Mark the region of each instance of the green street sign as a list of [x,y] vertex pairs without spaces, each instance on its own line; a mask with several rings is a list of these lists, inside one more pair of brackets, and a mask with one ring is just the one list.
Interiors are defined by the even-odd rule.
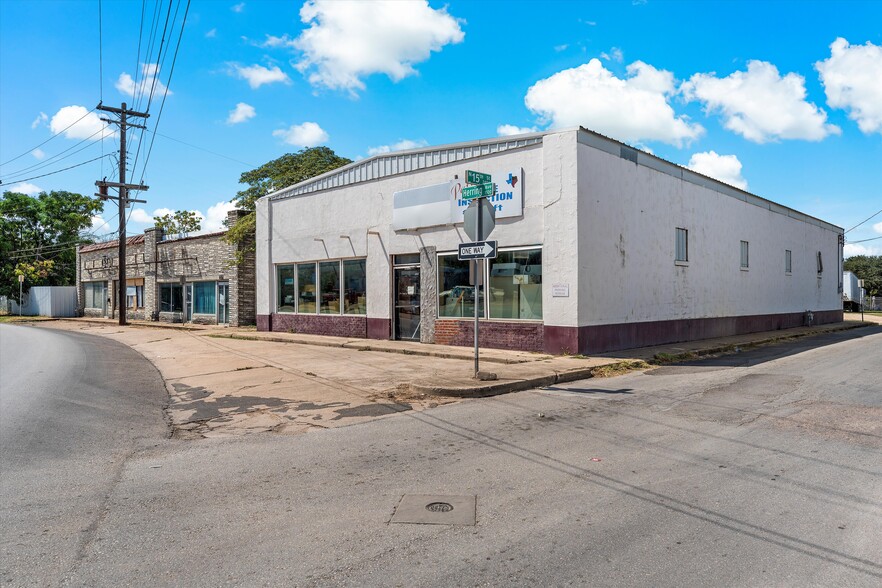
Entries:
[[461,198],[464,200],[472,200],[478,198],[488,197],[493,195],[495,190],[495,185],[491,182],[487,182],[472,186],[468,186],[462,189]]
[[491,175],[489,174],[467,170],[467,176],[466,180],[467,184],[481,184],[491,182]]

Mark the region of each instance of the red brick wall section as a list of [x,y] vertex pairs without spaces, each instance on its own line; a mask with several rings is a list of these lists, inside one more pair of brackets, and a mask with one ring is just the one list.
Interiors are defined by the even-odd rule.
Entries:
[[289,332],[355,338],[367,338],[367,321],[365,316],[339,316],[275,313],[271,317],[270,324],[273,331],[278,332]]
[[[488,321],[481,321],[479,329],[479,345],[483,347],[502,349],[533,351],[542,351],[544,347],[544,328],[542,323],[531,323]],[[466,346],[474,346],[474,322],[470,320],[435,320],[435,343],[443,345]]]

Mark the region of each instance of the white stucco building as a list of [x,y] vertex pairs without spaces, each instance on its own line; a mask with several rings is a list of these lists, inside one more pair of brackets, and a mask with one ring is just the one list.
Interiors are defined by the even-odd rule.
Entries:
[[457,244],[468,241],[461,220],[465,204],[459,197],[468,169],[491,174],[498,186],[496,227],[489,239],[498,240],[500,254],[482,269],[488,288],[477,300],[483,316],[480,333],[482,346],[554,352],[589,353],[803,325],[810,310],[815,323],[841,321],[842,228],[748,193],[582,128],[483,140],[386,154],[362,160],[268,195],[257,203],[257,320],[259,329],[467,345],[472,343],[474,301],[467,262],[456,261]]

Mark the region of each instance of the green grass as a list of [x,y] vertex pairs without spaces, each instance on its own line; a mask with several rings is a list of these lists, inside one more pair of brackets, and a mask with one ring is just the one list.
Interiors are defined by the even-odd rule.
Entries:
[[0,315],[0,323],[28,322],[42,321],[53,320],[53,319],[49,317],[35,316],[22,316],[6,314],[4,315]]

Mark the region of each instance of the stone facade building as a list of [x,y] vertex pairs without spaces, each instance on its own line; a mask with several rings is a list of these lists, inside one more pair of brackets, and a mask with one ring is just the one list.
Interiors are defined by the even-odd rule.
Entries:
[[[195,236],[175,237],[164,235],[161,229],[155,227],[127,239],[126,280],[127,284],[126,315],[129,319],[208,324],[251,325],[255,323],[255,265],[253,248],[245,251],[243,263],[236,265],[232,263],[237,253],[237,246],[226,243],[223,239],[225,231]],[[81,246],[77,252],[77,290],[79,315],[117,318],[119,309],[117,292],[118,260],[118,240]],[[247,213],[238,209],[227,214],[230,227]]]

